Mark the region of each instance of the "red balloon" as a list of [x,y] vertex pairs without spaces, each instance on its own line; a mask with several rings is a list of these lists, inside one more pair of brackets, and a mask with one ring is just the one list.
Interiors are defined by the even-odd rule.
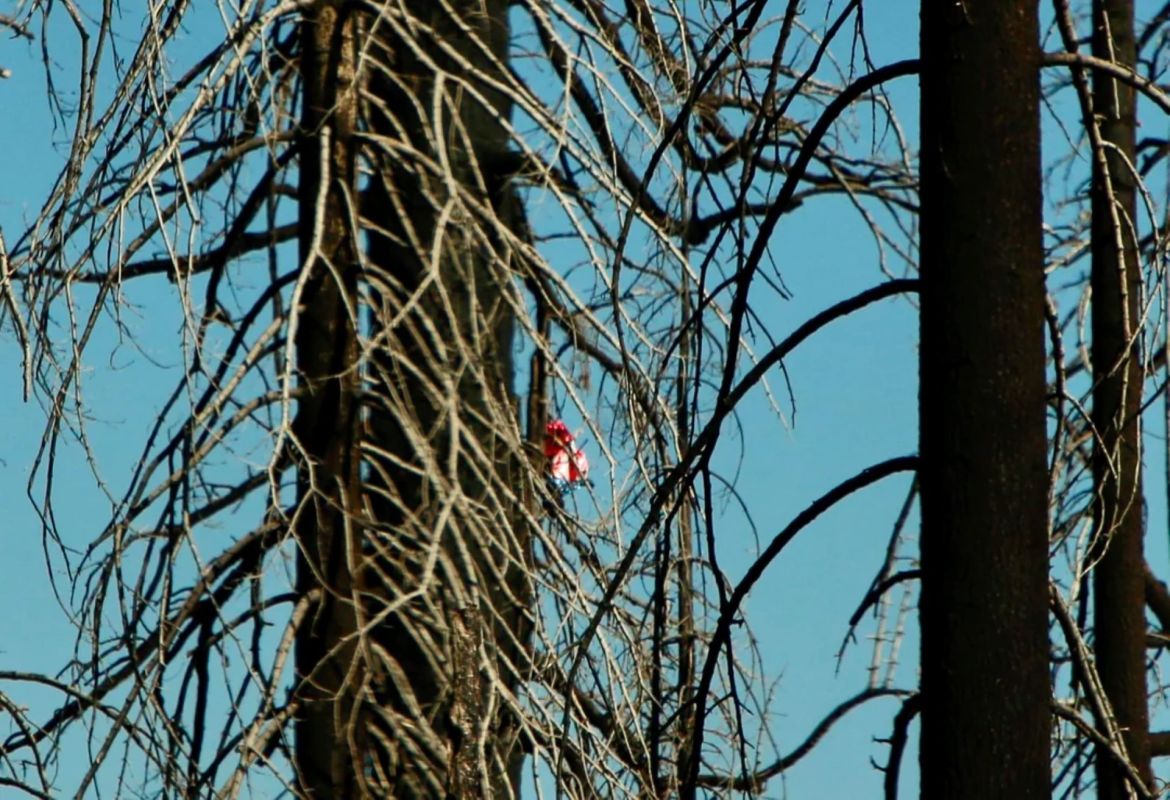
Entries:
[[588,461],[584,451],[576,447],[574,438],[562,420],[552,420],[547,424],[544,440],[544,454],[549,460],[549,476],[556,483],[568,489],[587,481],[589,469]]

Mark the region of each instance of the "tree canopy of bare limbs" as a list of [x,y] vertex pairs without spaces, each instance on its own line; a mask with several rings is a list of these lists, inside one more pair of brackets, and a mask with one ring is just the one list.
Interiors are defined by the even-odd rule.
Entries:
[[[971,215],[995,208],[1037,239],[1038,162],[980,183],[982,140],[937,133],[947,114],[997,107],[1007,131],[1038,123],[1041,106],[1060,126],[1064,151],[1047,155],[1044,249],[1027,249],[1033,295],[1008,309],[993,297],[938,290],[938,273],[924,268],[923,333],[938,319],[1001,335],[1005,353],[1030,336],[1027,390],[1004,405],[1036,425],[1001,431],[1001,448],[953,424],[980,395],[959,390],[953,412],[929,386],[956,354],[932,340],[923,352],[923,455],[894,452],[810,498],[739,567],[721,533],[736,495],[735,452],[781,446],[793,403],[785,360],[822,329],[879,304],[917,305],[919,169],[914,132],[902,131],[893,97],[921,71],[918,60],[876,60],[867,27],[879,10],[859,2],[512,0],[248,0],[199,4],[160,0],[141,9],[31,0],[2,9],[0,68],[39,74],[63,166],[23,221],[0,218],[0,297],[26,400],[43,410],[44,432],[27,472],[53,595],[75,638],[70,656],[52,670],[0,669],[0,787],[29,796],[627,797],[769,796],[834,727],[874,701],[892,700],[882,741],[885,796],[896,797],[911,724],[931,725],[945,691],[1004,716],[1013,707],[945,682],[930,618],[992,635],[997,620],[969,607],[970,593],[1029,598],[1028,637],[1006,643],[1031,668],[1028,742],[1050,747],[1029,785],[1077,797],[1096,781],[1108,796],[1153,796],[1166,737],[1155,732],[1163,635],[1147,628],[1143,603],[1170,627],[1170,596],[1142,562],[1140,416],[1166,384],[1162,163],[1165,138],[1128,143],[1136,114],[1165,125],[1168,6],[1137,27],[1120,0],[1075,9],[1055,0],[1053,32],[1016,28],[1020,57],[998,65],[1020,93],[992,99],[993,82],[944,70],[960,53],[996,53],[1004,42],[978,2],[958,35],[924,54],[923,127],[943,155],[964,152],[962,180],[923,154],[925,255],[955,252],[1011,288],[1019,258],[987,259],[929,214],[956,184]],[[871,585],[841,587],[860,602],[835,636],[872,635],[873,663],[791,750],[774,743],[776,666],[761,660],[746,601],[798,536],[828,510],[877,484],[906,496],[900,513],[862,534],[889,540]],[[935,441],[980,448],[1031,519],[1027,565],[968,536],[917,562],[918,485],[931,519],[956,490],[932,469],[965,466]],[[872,286],[779,321],[762,309],[790,299],[774,242],[820,203],[860,220],[871,235]],[[546,424],[558,418],[590,445],[592,476],[568,493],[547,479]],[[923,685],[893,668],[920,575],[925,586]],[[986,521],[1010,547],[1014,523],[977,492],[960,522]],[[99,393],[116,381],[133,420],[110,437]],[[1017,367],[987,351],[964,380],[977,389]],[[1022,482],[1001,454],[1030,435]],[[967,573],[967,597],[946,596],[946,565]],[[974,747],[954,776],[1003,755]],[[105,373],[129,351],[135,369]]]

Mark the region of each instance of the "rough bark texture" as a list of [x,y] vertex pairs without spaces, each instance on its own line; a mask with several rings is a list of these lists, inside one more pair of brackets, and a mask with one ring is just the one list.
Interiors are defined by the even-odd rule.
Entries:
[[530,624],[529,541],[520,509],[523,503],[522,442],[511,385],[513,230],[520,214],[508,172],[510,99],[492,86],[505,68],[508,36],[506,3],[502,0],[406,0],[370,22],[367,119],[374,141],[366,153],[375,175],[366,189],[363,217],[369,233],[370,320],[381,339],[370,360],[367,440],[370,567],[364,574],[370,616],[382,619],[372,640],[379,653],[376,683],[381,706],[372,756],[386,795],[397,798],[448,797],[507,797],[517,795],[522,749],[511,705],[526,670]]
[[358,451],[358,352],[356,331],[349,311],[356,295],[358,261],[347,208],[355,182],[354,134],[357,120],[355,19],[336,4],[322,3],[307,13],[302,31],[303,135],[300,157],[300,250],[302,290],[295,344],[303,396],[298,402],[293,431],[303,461],[298,470],[298,590],[320,595],[298,637],[296,652],[298,713],[295,756],[299,791],[314,800],[359,796],[356,780],[361,770],[362,728],[354,716],[360,709],[357,686],[351,675],[355,665],[357,617],[353,577],[358,548],[353,518],[360,507],[360,459]]
[[299,523],[301,591],[324,590],[297,650],[303,709],[296,732],[301,791],[311,797],[476,798],[517,796],[523,750],[517,723],[518,687],[528,668],[530,584],[524,496],[523,448],[511,388],[513,228],[521,214],[507,168],[509,101],[489,83],[505,69],[508,34],[503,0],[438,3],[411,0],[374,6],[321,2],[305,16],[304,35],[305,144],[301,162],[303,293],[296,347],[306,398],[301,401],[294,431],[307,457],[299,488],[305,514]]
[[921,794],[922,798],[1041,798],[1049,794],[1049,683],[1048,679],[1045,391],[1039,130],[1039,52],[1035,3],[970,0],[963,3],[922,3],[922,290],[921,307],[922,669]]
[[[1094,553],[1094,651],[1101,682],[1115,714],[1131,762],[1149,786],[1150,779],[1149,726],[1145,670],[1146,658],[1140,420],[1142,372],[1135,333],[1139,328],[1140,273],[1137,248],[1135,179],[1131,172],[1135,148],[1135,90],[1099,71],[1093,75],[1093,107],[1105,150],[1094,155],[1092,194],[1092,297],[1093,421],[1098,434],[1094,454],[1096,546]],[[1093,54],[1131,66],[1135,63],[1133,7],[1131,0],[1096,0],[1093,11]],[[1104,799],[1127,797],[1127,781],[1112,755],[1102,749],[1097,758],[1098,795]]]

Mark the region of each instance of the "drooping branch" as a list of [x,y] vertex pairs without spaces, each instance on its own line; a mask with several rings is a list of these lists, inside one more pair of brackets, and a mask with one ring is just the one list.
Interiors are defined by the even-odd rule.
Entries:
[[777,534],[736,585],[720,613],[704,663],[696,693],[696,707],[693,731],[688,749],[689,757],[682,789],[682,797],[692,799],[695,795],[701,758],[704,727],[710,690],[721,651],[725,647],[731,648],[730,638],[731,626],[739,613],[742,602],[773,561],[796,535],[826,511],[856,491],[900,472],[915,471],[918,467],[918,457],[907,456],[889,460],[868,468],[838,485],[808,506]]
[[[886,697],[906,697],[909,693],[902,690],[883,688],[865,690],[839,704],[821,719],[806,738],[793,750],[752,775],[732,778],[701,774],[697,777],[697,785],[706,788],[727,788],[742,792],[760,792],[768,781],[791,768],[812,751],[824,738],[835,724],[852,710],[874,699]],[[908,700],[903,705],[903,710],[912,702]]]

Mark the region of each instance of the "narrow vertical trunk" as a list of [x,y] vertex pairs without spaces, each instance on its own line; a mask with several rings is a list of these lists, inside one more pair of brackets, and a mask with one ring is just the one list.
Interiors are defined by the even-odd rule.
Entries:
[[369,135],[362,157],[371,169],[361,213],[368,243],[364,277],[369,283],[365,312],[370,325],[370,363],[366,378],[367,568],[363,575],[367,613],[379,621],[371,633],[379,711],[371,723],[371,780],[382,795],[400,799],[517,797],[523,747],[513,708],[528,667],[531,591],[528,527],[534,518],[521,513],[531,485],[512,385],[512,284],[516,273],[513,234],[522,224],[512,179],[507,124],[512,101],[504,92],[508,38],[506,0],[403,0],[370,17],[364,55],[369,71],[365,109]]
[[[692,734],[693,704],[695,673],[695,582],[693,566],[694,554],[694,519],[690,498],[684,497],[679,499],[683,506],[678,515],[678,552],[676,572],[677,590],[678,641],[677,696],[675,701],[679,710],[679,720],[676,726],[676,758],[680,773],[690,759],[686,746]],[[692,437],[690,407],[694,365],[693,332],[689,327],[692,311],[691,295],[692,287],[685,271],[680,277],[679,306],[680,333],[679,339],[678,372],[676,378],[676,420],[679,442],[690,442]]]
[[356,522],[360,501],[357,407],[357,342],[352,313],[357,283],[357,256],[347,208],[352,199],[355,176],[352,138],[357,121],[355,20],[336,3],[320,2],[305,11],[302,33],[303,115],[299,175],[301,289],[295,343],[301,390],[292,432],[295,442],[291,449],[299,456],[296,521],[298,590],[317,597],[296,642],[297,704],[295,759],[299,792],[314,800],[360,796],[357,781],[361,771],[360,670],[355,671],[357,615],[353,576],[358,552]]
[[[1133,88],[1100,72],[1093,73],[1093,106],[1104,149],[1093,158],[1092,209],[1092,355],[1094,372],[1093,419],[1098,436],[1094,452],[1095,507],[1094,651],[1101,682],[1112,707],[1132,764],[1147,783],[1151,780],[1146,674],[1140,426],[1142,369],[1138,353],[1140,274],[1137,249],[1135,179],[1131,172],[1135,148],[1135,97]],[[1095,0],[1093,10],[1093,55],[1131,66],[1136,62],[1132,0]],[[1097,758],[1098,794],[1102,799],[1127,797],[1125,774],[1111,754],[1101,750]]]
[[1044,303],[1039,142],[1039,57],[1036,3],[976,0],[955,4],[924,0],[922,4],[921,430],[922,545],[921,648],[922,721],[920,761],[922,798],[1041,798],[1049,795],[1049,687],[1048,674]]

